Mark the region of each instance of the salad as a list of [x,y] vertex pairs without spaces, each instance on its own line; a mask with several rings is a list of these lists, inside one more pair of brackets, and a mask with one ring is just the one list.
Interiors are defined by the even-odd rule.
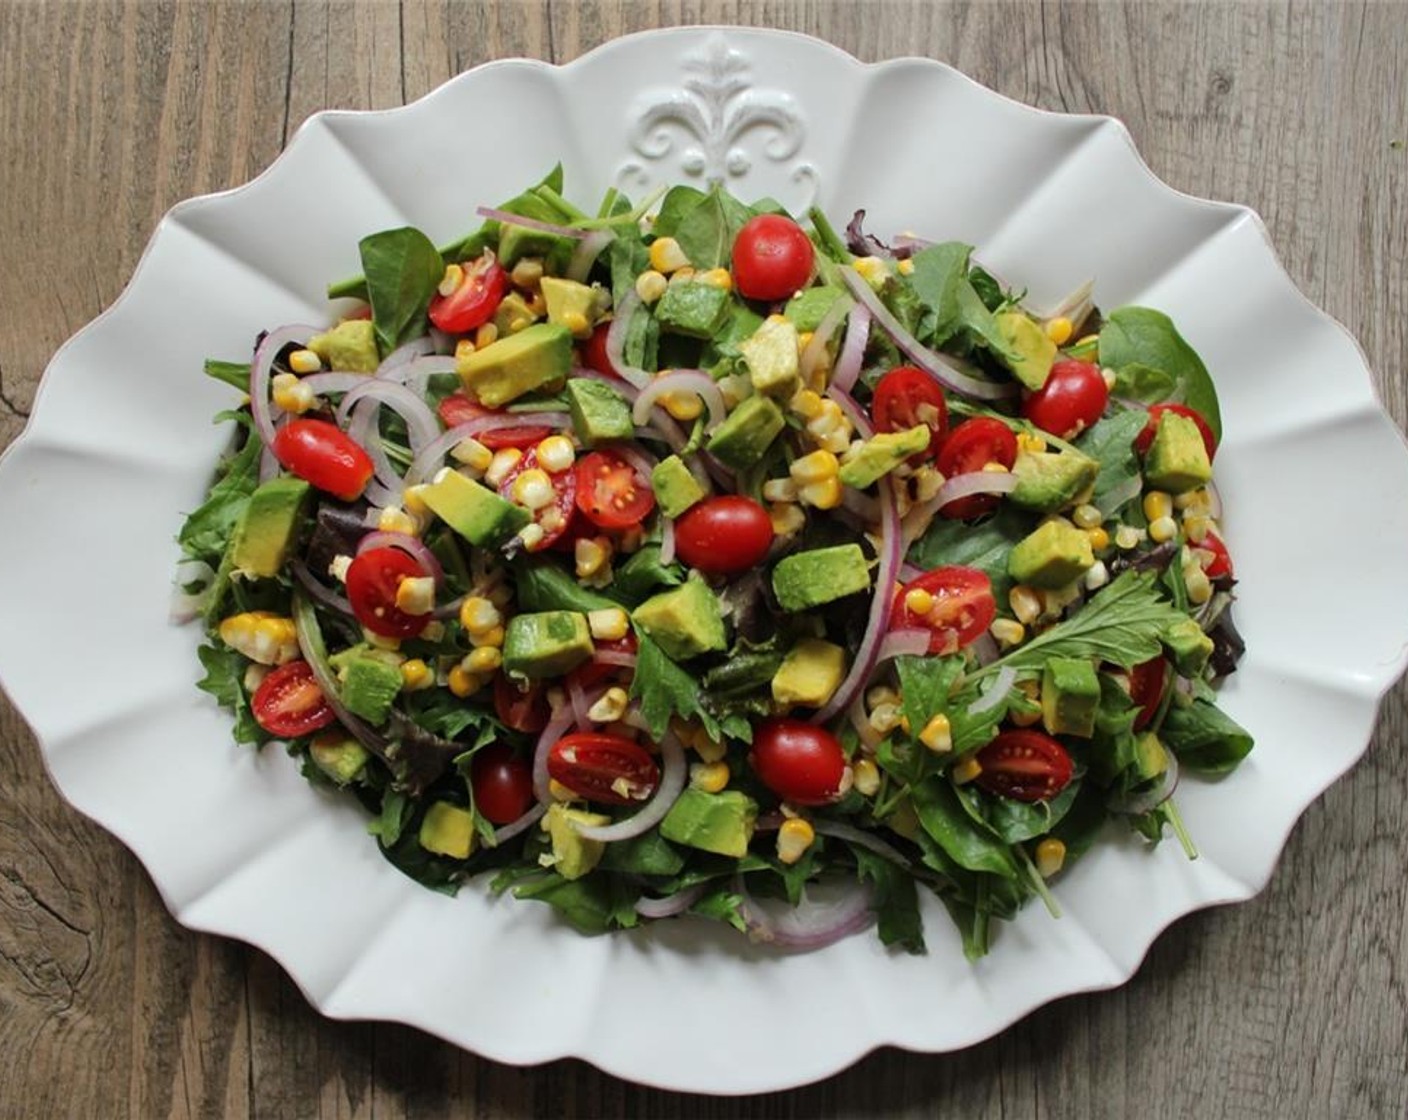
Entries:
[[206,498],[181,529],[176,616],[205,624],[201,687],[232,711],[238,742],[282,741],[312,783],[359,799],[385,858],[424,885],[451,892],[483,872],[493,891],[546,902],[586,933],[694,913],[787,948],[813,949],[874,924],[884,944],[922,952],[921,891],[934,891],[952,915],[970,959],[989,951],[994,925],[1036,896],[1059,915],[1050,883],[1115,820],[1157,844],[1168,829],[1196,857],[1172,797],[1181,771],[1225,773],[1251,750],[1251,737],[1216,706],[1214,687],[1243,651],[1230,614],[1235,579],[1211,475],[1222,421],[1206,367],[1164,314],[1138,306],[1100,312],[1088,283],[1054,308],[1036,310],[958,244],[868,234],[859,211],[841,233],[816,209],[799,221],[768,198],[748,206],[724,190],[677,186],[636,204],[611,189],[592,214],[565,200],[560,167],[518,197],[478,211],[479,228],[443,248],[412,227],[373,233],[359,243],[363,275],[331,285],[328,322],[260,333],[249,362],[207,361],[206,372],[246,395],[225,414],[236,434]]

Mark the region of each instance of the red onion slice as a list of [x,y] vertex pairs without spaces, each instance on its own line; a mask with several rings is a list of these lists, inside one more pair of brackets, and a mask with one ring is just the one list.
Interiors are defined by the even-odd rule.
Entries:
[[847,883],[848,888],[836,902],[820,903],[809,901],[804,891],[800,905],[773,916],[747,890],[742,874],[736,877],[737,892],[740,896],[739,910],[752,940],[795,950],[813,950],[827,946],[867,927],[875,920],[870,907],[871,893],[868,887],[858,882]]
[[1018,478],[1009,471],[972,471],[947,479],[933,498],[912,507],[905,515],[903,525],[903,546],[906,553],[912,543],[926,532],[934,517],[949,503],[965,497],[981,494],[996,495],[1008,494],[1018,486]]
[[[374,477],[369,482],[363,496],[375,506],[383,508],[400,505],[404,492],[404,480],[386,454],[379,435],[378,424],[379,402],[374,399],[363,399],[353,411],[351,422],[347,427],[348,435],[367,452],[374,465]],[[351,393],[342,399],[345,405]]]
[[561,430],[571,425],[570,415],[559,412],[510,414],[502,413],[487,414],[467,421],[442,432],[424,446],[416,455],[407,471],[404,482],[406,486],[417,485],[434,476],[443,464],[446,456],[465,439],[490,431],[522,427],[547,427]]
[[652,375],[643,369],[627,364],[624,357],[624,349],[631,319],[643,302],[635,291],[630,290],[615,309],[606,340],[606,356],[613,369],[638,389],[644,390],[650,383]]
[[872,851],[900,866],[907,868],[912,866],[912,861],[890,844],[871,833],[843,822],[817,818],[811,821],[816,833],[848,842]]
[[573,717],[575,728],[579,731],[591,731],[591,723],[588,712],[592,702],[588,699],[576,674],[568,674],[565,679],[565,685]]
[[626,650],[615,650],[597,649],[593,656],[593,663],[617,667],[634,668],[637,662],[637,655]]
[[985,667],[998,659],[999,655],[998,645],[989,632],[983,632],[973,639],[967,648],[971,651],[979,667]]
[[668,565],[674,562],[676,554],[676,536],[674,518],[662,517],[661,522],[662,532],[659,562],[663,565]]
[[998,668],[997,674],[987,692],[970,704],[967,710],[970,715],[979,715],[994,709],[1006,699],[1017,679],[1017,670],[1008,664]]
[[376,379],[406,385],[416,394],[424,397],[429,379],[435,375],[457,375],[457,360],[451,355],[431,355],[422,357],[417,357],[389,369],[384,366],[376,373]]
[[273,363],[280,352],[290,344],[305,347],[310,339],[319,332],[318,328],[300,324],[282,327],[265,334],[256,347],[250,370],[249,392],[251,413],[256,430],[265,446],[272,446],[275,434],[270,402],[270,389]]
[[859,375],[873,317],[868,307],[862,303],[852,309],[844,342],[834,367],[831,384],[835,388],[848,392],[852,389]]
[[321,396],[330,393],[345,393],[361,385],[369,379],[369,375],[351,372],[322,372],[306,375],[300,379],[300,384],[316,395]]
[[416,358],[434,353],[435,343],[432,337],[425,335],[405,343],[386,356],[377,368],[375,377],[382,378],[409,364]]
[[1111,517],[1127,503],[1138,498],[1143,490],[1144,481],[1141,474],[1137,473],[1099,497],[1094,503],[1105,517]]
[[847,709],[847,717],[862,743],[868,751],[873,752],[877,749],[882,741],[882,737],[870,724],[865,708],[863,692],[858,692],[852,702]]
[[862,276],[852,268],[841,268],[844,281],[859,301],[866,307],[904,353],[944,386],[961,395],[983,400],[1001,399],[1015,395],[1018,390],[1016,384],[999,384],[971,376],[967,368],[957,360],[928,349],[910,334],[888,309]]
[[928,653],[931,634],[928,630],[916,628],[890,630],[882,640],[876,659],[876,664],[904,655],[913,656],[922,656]]
[[874,525],[879,518],[879,505],[877,501],[861,491],[849,486],[843,488],[842,497],[842,506],[863,523],[869,525]]
[[350,601],[317,579],[308,568],[302,559],[296,558],[290,562],[290,569],[297,580],[313,597],[325,605],[348,617],[352,617],[354,613]]
[[514,214],[504,210],[482,206],[476,209],[477,215],[492,220],[558,236],[579,240],[587,236],[588,230],[550,223]]
[[546,804],[538,803],[517,819],[495,830],[493,834],[493,846],[496,847],[511,839],[525,831],[541,819],[545,815],[547,808]]
[[405,421],[412,452],[418,454],[439,435],[440,425],[426,402],[403,385],[369,377],[345,395],[336,412],[338,424],[346,425],[347,417],[359,402],[372,401],[392,409]]
[[901,564],[898,576],[900,582],[907,584],[919,578],[925,574],[925,570],[907,562]]
[[799,371],[804,385],[810,385],[813,380],[813,375],[824,358],[827,348],[833,335],[850,310],[855,306],[853,300],[843,296],[837,298],[818,324],[809,342],[803,349],[800,359]]
[[632,411],[634,422],[639,425],[647,424],[652,410],[664,395],[679,392],[687,392],[697,394],[709,412],[710,421],[708,427],[713,428],[726,419],[727,409],[723,396],[717,384],[708,374],[696,369],[679,369],[657,375],[640,393],[633,405]]
[[595,262],[601,253],[614,239],[615,235],[610,229],[598,229],[587,233],[578,243],[566,268],[566,278],[581,283],[586,281]]
[[684,749],[672,732],[666,731],[660,742],[663,765],[660,782],[653,797],[633,816],[606,826],[575,825],[580,835],[591,840],[610,842],[627,839],[640,835],[663,819],[680,795],[687,779],[688,767]]
[[875,434],[874,425],[856,400],[850,394],[846,388],[833,383],[827,390],[827,394],[838,404],[858,435],[864,439],[871,439]]
[[419,539],[404,533],[378,531],[369,533],[362,537],[357,546],[356,554],[360,556],[366,551],[377,548],[395,548],[407,554],[421,566],[422,570],[434,580],[437,588],[443,585],[444,577],[442,566],[431,550]]
[[661,919],[675,916],[688,910],[705,892],[707,884],[697,883],[670,896],[662,898],[639,898],[635,904],[635,911],[646,919]]
[[564,735],[574,722],[573,712],[569,706],[560,702],[552,711],[549,721],[540,734],[535,747],[533,766],[533,788],[539,802],[546,806],[552,803],[547,765],[548,755],[553,745]]

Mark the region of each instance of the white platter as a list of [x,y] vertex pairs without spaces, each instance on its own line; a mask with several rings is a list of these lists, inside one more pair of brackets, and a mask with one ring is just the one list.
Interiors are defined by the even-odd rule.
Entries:
[[[1006,100],[932,60],[863,64],[827,44],[791,34],[730,28],[673,30],[618,40],[562,68],[518,59],[477,68],[403,110],[314,116],[270,169],[244,188],[179,204],[162,220],[124,296],[61,349],[47,370],[29,427],[0,463],[0,525],[23,525],[47,547],[0,552],[0,676],[39,738],[51,776],[67,798],[133,848],[182,924],[255,943],[273,955],[327,1016],[405,1021],[493,1059],[524,1064],[574,1054],[622,1077],[679,1090],[743,1094],[803,1084],[839,1070],[882,1043],[936,1052],[982,1041],[1052,998],[1127,981],[1161,929],[1195,908],[1248,898],[1266,883],[1288,832],[1306,806],[1363,754],[1381,694],[1403,671],[1408,622],[1400,559],[1408,553],[1408,457],[1352,338],[1294,289],[1250,210],[1181,196],[1156,180],[1115,120],[1044,113]],[[359,236],[409,222],[443,243],[474,225],[474,206],[512,195],[561,159],[571,196],[719,175],[745,199],[770,194],[796,209],[815,198],[834,218],[865,206],[870,229],[972,241],[981,261],[1044,304],[1093,275],[1102,307],[1141,302],[1169,312],[1215,374],[1226,428],[1217,464],[1242,591],[1237,615],[1250,652],[1223,692],[1225,707],[1259,742],[1246,764],[1222,782],[1185,782],[1179,804],[1203,856],[1190,864],[1174,844],[1104,843],[1060,881],[1061,922],[1033,906],[999,932],[991,957],[970,966],[938,901],[926,899],[927,957],[892,956],[864,935],[811,955],[781,956],[700,921],[592,940],[569,931],[546,906],[490,898],[473,885],[452,900],[417,887],[380,858],[357,811],[314,792],[279,749],[257,754],[231,745],[228,718],[195,688],[197,632],[166,623],[181,514],[197,505],[226,433],[209,422],[229,392],[199,374],[205,356],[240,357],[260,328],[326,317],[325,282],[356,271]],[[1335,612],[1304,609],[1324,558],[1301,543],[1299,525],[1314,508],[1322,541],[1359,539],[1373,525],[1374,546],[1337,552]],[[486,159],[468,124],[509,103],[518,124]],[[72,687],[80,649],[104,649],[103,671]],[[1335,478],[1375,478],[1375,488],[1335,485]]]

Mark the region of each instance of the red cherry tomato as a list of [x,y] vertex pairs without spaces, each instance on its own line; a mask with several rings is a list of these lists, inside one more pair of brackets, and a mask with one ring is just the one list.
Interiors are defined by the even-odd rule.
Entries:
[[432,297],[429,307],[429,318],[440,330],[454,334],[470,331],[489,321],[503,298],[507,288],[508,276],[492,252],[486,252],[474,262],[466,262],[463,267],[463,279],[457,288],[448,296],[437,294]]
[[983,769],[975,781],[990,793],[1026,802],[1048,800],[1060,793],[1070,781],[1073,773],[1073,762],[1066,750],[1057,740],[1041,732],[1029,729],[1016,729],[1001,733],[977,753],[977,760]]
[[562,737],[549,751],[547,766],[550,777],[586,800],[613,805],[637,804],[649,798],[658,784],[660,775],[658,766],[648,751],[630,739],[602,733],[574,733]]
[[1209,531],[1202,542],[1197,543],[1197,548],[1209,551],[1213,554],[1213,559],[1204,570],[1209,579],[1225,576],[1230,577],[1234,576],[1234,570],[1231,558],[1224,542],[1215,532]]
[[810,239],[797,223],[782,215],[762,214],[748,221],[736,236],[732,251],[732,263],[735,285],[739,293],[749,299],[772,301],[788,298],[807,284],[813,269],[815,253]]
[[[1007,468],[1012,467],[1017,455],[1016,435],[1005,424],[991,417],[975,417],[961,423],[949,433],[939,450],[937,467],[947,477],[980,471],[989,463],[998,463]],[[956,519],[969,519],[988,512],[997,506],[997,495],[977,494],[951,501],[939,511],[943,516]]]
[[676,552],[684,563],[705,573],[725,575],[746,571],[761,562],[771,547],[774,537],[772,523],[766,509],[751,499],[738,495],[724,495],[704,499],[687,510],[675,523]]
[[349,502],[361,496],[374,471],[372,460],[363,448],[333,423],[315,419],[293,419],[278,429],[272,448],[276,457],[285,468],[317,488]]
[[595,326],[590,336],[582,345],[582,355],[584,363],[587,367],[606,376],[621,378],[619,373],[608,355],[607,339],[611,324],[609,320]]
[[798,805],[821,805],[836,800],[840,795],[846,763],[844,752],[838,740],[826,730],[804,721],[785,718],[775,718],[764,721],[755,728],[751,754],[752,763],[759,780],[780,798]]
[[655,506],[655,498],[649,480],[639,476],[633,466],[620,456],[608,451],[594,451],[580,459],[575,466],[577,508],[595,525],[608,530],[623,529],[641,524]]
[[[543,439],[552,434],[553,429],[543,426],[527,425],[487,430],[479,433],[473,437],[492,451],[510,447],[525,448],[534,446]],[[486,416],[499,414],[494,410],[486,409],[472,401],[462,392],[457,391],[442,399],[436,409],[442,423],[447,429]]]
[[628,632],[624,638],[611,641],[594,641],[596,657],[572,670],[568,675],[568,680],[573,681],[584,690],[590,689],[611,677],[623,674],[632,674],[632,670],[628,667],[605,662],[599,659],[600,653],[635,654],[638,648],[638,643],[633,633]]
[[355,557],[347,571],[346,578],[347,594],[357,620],[369,630],[386,637],[405,638],[419,634],[432,618],[431,614],[415,615],[404,612],[396,604],[397,591],[403,579],[424,577],[426,573],[412,557],[398,548],[385,547],[369,549]]
[[527,547],[527,551],[537,552],[549,547],[567,532],[572,520],[577,490],[574,469],[569,469],[558,472],[550,472],[540,466],[535,449],[528,449],[516,465],[506,476],[499,488],[499,495],[511,501],[514,481],[523,473],[532,469],[541,469],[547,474],[554,491],[553,500],[532,514],[535,523],[543,529],[544,535],[537,544]]
[[538,683],[522,691],[506,674],[495,674],[493,695],[496,715],[503,724],[513,730],[525,733],[538,733],[546,726],[551,716],[544,688]]
[[935,380],[917,367],[903,365],[886,373],[876,385],[871,408],[877,431],[894,432],[908,429],[924,423],[932,430],[928,450],[910,456],[909,463],[916,465],[937,454],[948,430],[947,404],[941,388]]
[[[891,629],[916,628],[930,630],[929,653],[946,655],[965,647],[988,629],[996,615],[996,603],[988,576],[980,570],[961,566],[948,566],[932,569],[899,590],[893,604],[890,621]],[[927,592],[933,599],[933,607],[922,616],[910,609],[906,597],[912,589]]]
[[1136,438],[1134,446],[1141,455],[1147,452],[1154,439],[1159,421],[1164,413],[1171,412],[1192,420],[1199,429],[1210,462],[1214,459],[1216,448],[1216,440],[1210,427],[1202,415],[1196,410],[1180,404],[1160,404],[1149,407],[1149,419],[1145,427]]
[[1091,363],[1073,359],[1062,359],[1053,364],[1042,387],[1027,398],[1023,407],[1023,415],[1038,427],[1063,439],[1071,438],[1092,425],[1101,417],[1108,401],[1109,391],[1098,367]]
[[527,812],[534,799],[531,765],[502,743],[491,743],[473,755],[470,770],[470,782],[476,810],[493,824],[504,825],[517,820]]
[[1163,657],[1156,657],[1136,666],[1129,672],[1130,697],[1139,710],[1132,725],[1137,732],[1147,726],[1156,714],[1163,695],[1167,674],[1168,664]]
[[273,669],[262,681],[252,697],[251,706],[255,721],[268,733],[283,738],[295,738],[323,728],[334,722],[336,717],[314,677],[312,669],[307,661],[297,660]]

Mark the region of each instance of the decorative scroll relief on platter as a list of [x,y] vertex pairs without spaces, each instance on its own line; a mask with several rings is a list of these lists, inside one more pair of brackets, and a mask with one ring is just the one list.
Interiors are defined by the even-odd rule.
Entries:
[[795,159],[805,138],[806,124],[792,96],[780,90],[754,87],[751,62],[742,51],[729,46],[723,34],[715,33],[697,48],[684,55],[680,68],[684,75],[679,89],[654,88],[645,90],[632,104],[628,138],[635,157],[624,162],[617,171],[617,183],[625,190],[646,191],[663,183],[695,180],[703,187],[743,179],[762,161],[785,166],[796,197],[779,199],[795,213],[805,210],[815,200],[819,175],[813,163]]

